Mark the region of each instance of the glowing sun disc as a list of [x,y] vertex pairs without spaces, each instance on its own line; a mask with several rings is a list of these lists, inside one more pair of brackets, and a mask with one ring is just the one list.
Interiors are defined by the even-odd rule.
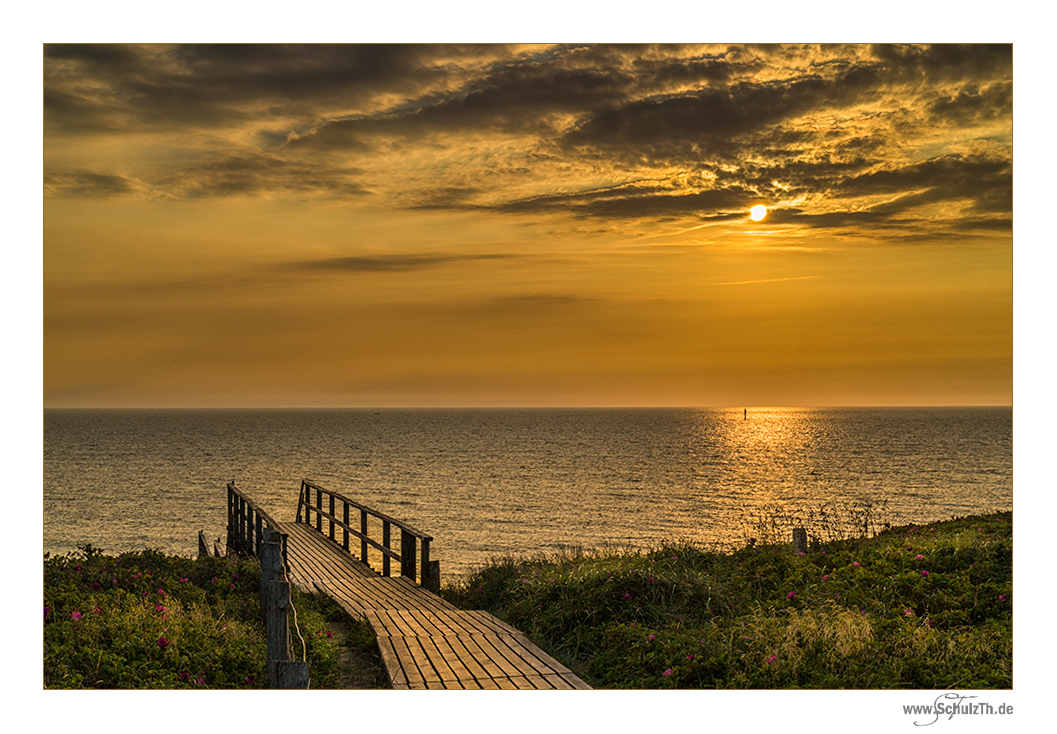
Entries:
[[767,213],[767,208],[763,205],[756,205],[750,208],[750,216],[753,221],[758,221],[763,220]]

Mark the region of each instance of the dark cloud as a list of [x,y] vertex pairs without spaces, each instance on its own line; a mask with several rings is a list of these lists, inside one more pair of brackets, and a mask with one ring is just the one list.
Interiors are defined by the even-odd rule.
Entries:
[[140,182],[123,176],[81,171],[45,174],[44,179],[45,190],[53,196],[97,197],[102,198],[134,194],[140,191],[144,188]]
[[402,136],[472,130],[481,131],[533,131],[541,135],[557,132],[554,116],[564,114],[581,115],[590,110],[626,103],[639,95],[656,93],[674,84],[705,84],[726,79],[732,74],[731,64],[722,58],[659,58],[651,56],[652,46],[598,47],[556,49],[545,55],[512,59],[442,97],[415,99],[383,116],[364,116],[328,122],[290,144],[299,147],[331,148],[362,145],[365,137],[375,135]]
[[875,171],[843,180],[834,190],[834,196],[870,196],[899,194],[898,198],[884,205],[884,210],[895,213],[928,204],[961,202],[980,213],[1012,212],[1012,162],[1002,158],[973,155],[969,156],[953,155],[940,157],[914,164]]
[[958,90],[956,94],[941,97],[930,104],[928,110],[933,122],[966,126],[982,124],[1009,118],[1012,114],[1013,85],[1011,80],[995,83],[982,89],[974,84]]
[[159,181],[158,185],[191,198],[238,195],[254,195],[272,191],[281,191],[289,193],[321,193],[328,196],[341,197],[366,195],[371,192],[357,180],[362,170],[317,160],[311,162],[280,157],[264,153],[246,152],[180,169],[171,179]]
[[944,44],[922,45],[874,45],[871,50],[873,56],[887,70],[892,81],[937,83],[971,79],[1012,77],[1012,44]]
[[744,83],[721,89],[708,89],[692,94],[659,99],[637,100],[622,106],[595,114],[563,137],[562,144],[569,149],[593,149],[625,158],[632,157],[663,161],[697,154],[726,156],[736,149],[738,136],[752,133],[819,106],[832,103],[833,85],[817,77],[809,77],[786,84],[769,83],[755,84]]
[[[310,125],[326,105],[340,104],[344,110],[366,104],[377,94],[416,94],[429,84],[443,86],[449,76],[458,71],[458,62],[488,53],[505,53],[502,46],[354,45],[257,45],[253,44],[156,46],[44,45],[45,119],[50,126],[66,129],[93,129],[89,121],[81,120],[82,109],[54,104],[62,95],[91,94],[99,104],[124,117],[128,130],[192,125],[223,126],[257,118],[263,109],[267,115],[306,115]],[[447,63],[434,63],[442,55]]]
[[738,187],[675,192],[654,187],[631,186],[614,189],[573,194],[549,196],[511,202],[502,205],[497,209],[510,213],[553,211],[561,210],[579,217],[632,219],[704,216],[737,208],[743,216],[749,202],[757,198],[755,192]]

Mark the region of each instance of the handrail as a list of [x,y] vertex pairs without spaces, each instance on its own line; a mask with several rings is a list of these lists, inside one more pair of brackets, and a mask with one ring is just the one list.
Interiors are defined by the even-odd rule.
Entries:
[[[350,535],[360,539],[360,561],[369,566],[368,546],[378,550],[382,557],[382,576],[391,576],[390,560],[396,560],[400,566],[400,575],[414,581],[417,573],[420,585],[432,588],[439,588],[439,574],[436,561],[430,562],[430,545],[433,538],[408,524],[353,500],[339,493],[325,488],[306,478],[302,482],[297,511],[296,522],[313,526],[311,513],[315,513],[315,530],[337,543],[336,530],[340,528],[342,533],[341,547],[352,556],[349,541]],[[368,517],[374,517],[382,522],[382,538],[380,542],[369,535]],[[400,551],[391,549],[391,529],[394,525],[400,530]],[[358,510],[360,515],[359,530],[353,527],[350,520],[350,508]],[[419,571],[417,561],[416,545],[420,546],[421,564]],[[336,514],[336,501],[341,503],[341,517]],[[323,495],[329,497],[328,506],[324,508]],[[325,519],[328,525],[327,532],[322,528]]]
[[233,480],[227,484],[228,504],[228,535],[227,544],[229,552],[245,555],[250,555],[260,558],[264,539],[263,531],[265,526],[279,534],[281,539],[283,566],[287,567],[287,534],[283,532],[278,522],[240,491]]

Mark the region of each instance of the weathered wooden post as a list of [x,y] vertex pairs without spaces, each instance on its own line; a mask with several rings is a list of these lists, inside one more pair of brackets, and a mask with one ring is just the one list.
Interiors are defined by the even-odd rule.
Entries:
[[267,527],[261,549],[261,606],[265,624],[267,651],[268,684],[271,689],[287,688],[308,689],[308,670],[306,662],[291,661],[289,624],[288,613],[290,602],[289,583],[284,580],[283,567],[282,544],[280,534]]
[[798,527],[793,530],[793,539],[794,551],[798,553],[806,553],[808,549],[806,528]]
[[416,575],[416,537],[401,527],[401,566],[400,575],[408,578],[414,582]]
[[227,534],[227,542],[226,544],[228,554],[234,549],[234,528],[235,506],[234,480],[228,486],[228,511]]
[[335,514],[335,498],[333,494],[329,494],[329,513],[330,517],[329,522],[329,537],[333,542],[335,539],[335,524],[334,520]]
[[368,545],[367,541],[368,527],[368,514],[366,509],[361,508],[360,517],[360,534],[361,540],[360,559],[362,563],[369,566],[368,557]]
[[[383,520],[383,546],[387,551],[391,549],[391,526],[388,520]],[[382,557],[382,567],[383,565],[382,575],[387,577],[391,575],[391,568],[389,555],[383,552]]]
[[204,531],[200,529],[198,536],[198,557],[199,559],[210,556],[209,548],[204,535]]
[[429,590],[435,593],[439,594],[440,590],[440,560],[432,560],[429,564],[429,572],[428,577],[423,579],[422,585]]

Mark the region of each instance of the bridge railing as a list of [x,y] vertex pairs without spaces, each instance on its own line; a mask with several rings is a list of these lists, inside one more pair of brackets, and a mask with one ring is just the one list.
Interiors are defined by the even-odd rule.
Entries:
[[[382,575],[390,577],[392,560],[398,564],[400,575],[415,581],[417,576],[422,587],[439,589],[439,563],[430,559],[430,545],[433,538],[405,523],[305,479],[302,483],[297,512],[297,522],[310,525],[355,557],[349,538],[359,539],[359,560],[369,566],[368,551],[370,547],[381,553]],[[399,549],[392,548],[393,527],[398,529],[400,536]],[[376,537],[380,522],[381,538]],[[369,522],[369,518],[375,518],[376,522]],[[340,541],[336,534],[340,531]]]
[[227,542],[228,552],[260,558],[264,541],[264,529],[267,528],[279,534],[281,541],[281,550],[283,565],[287,568],[287,534],[281,531],[279,523],[236,488],[233,480],[227,485],[228,507],[228,515]]

